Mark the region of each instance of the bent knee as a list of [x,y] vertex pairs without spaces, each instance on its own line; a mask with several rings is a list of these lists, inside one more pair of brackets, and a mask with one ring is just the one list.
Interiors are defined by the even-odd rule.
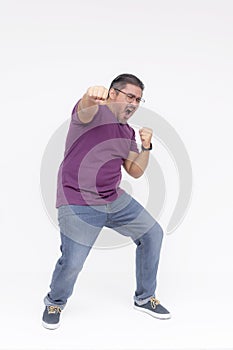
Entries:
[[164,233],[162,228],[158,222],[155,222],[155,223],[151,229],[147,232],[148,236],[148,237],[152,242],[156,242],[158,245],[158,242],[161,243],[163,239],[163,235]]

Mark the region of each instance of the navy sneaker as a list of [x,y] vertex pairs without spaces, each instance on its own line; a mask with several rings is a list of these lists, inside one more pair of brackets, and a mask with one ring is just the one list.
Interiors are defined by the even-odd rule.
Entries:
[[149,314],[150,315],[159,319],[167,319],[171,318],[171,315],[167,309],[163,307],[160,303],[156,298],[152,297],[147,303],[143,305],[138,305],[135,301],[134,306],[134,308],[139,311],[141,311]]
[[44,311],[42,320],[42,324],[45,328],[53,330],[59,327],[60,323],[59,324],[60,318],[61,308],[58,306],[46,306],[45,310]]

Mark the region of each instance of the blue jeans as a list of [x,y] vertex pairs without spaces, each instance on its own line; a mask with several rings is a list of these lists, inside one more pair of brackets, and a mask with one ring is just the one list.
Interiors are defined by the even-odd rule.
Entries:
[[135,199],[125,192],[113,202],[104,205],[92,206],[68,205],[62,206],[58,208],[58,219],[60,228],[61,240],[61,250],[62,254],[57,263],[54,270],[50,287],[50,291],[44,299],[45,305],[58,305],[63,308],[72,294],[74,285],[86,259],[91,249],[101,230],[104,226],[113,229],[123,235],[130,237],[136,245],[136,289],[134,299],[138,304],[144,304],[153,296],[155,296],[156,282],[156,278],[163,235],[162,228],[154,218]]

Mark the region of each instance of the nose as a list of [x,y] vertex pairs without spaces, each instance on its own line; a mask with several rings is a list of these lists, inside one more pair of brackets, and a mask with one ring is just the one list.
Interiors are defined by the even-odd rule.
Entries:
[[137,102],[136,97],[135,97],[131,103],[133,106],[137,107],[139,104],[139,102]]

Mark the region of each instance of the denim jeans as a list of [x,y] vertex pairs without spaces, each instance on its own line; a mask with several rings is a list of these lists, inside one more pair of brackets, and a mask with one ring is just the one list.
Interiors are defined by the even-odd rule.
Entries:
[[58,219],[60,228],[61,240],[61,250],[62,254],[57,263],[54,270],[50,287],[50,291],[44,299],[45,305],[59,305],[62,309],[73,292],[74,285],[86,259],[91,249],[101,230],[104,226],[113,229],[122,235],[130,237],[136,245],[136,290],[134,296],[134,300],[140,305],[145,303],[153,296],[155,296],[157,271],[158,267],[163,234],[162,228],[143,206],[127,193],[125,192],[113,202],[107,204],[95,206],[66,205],[58,208]]

